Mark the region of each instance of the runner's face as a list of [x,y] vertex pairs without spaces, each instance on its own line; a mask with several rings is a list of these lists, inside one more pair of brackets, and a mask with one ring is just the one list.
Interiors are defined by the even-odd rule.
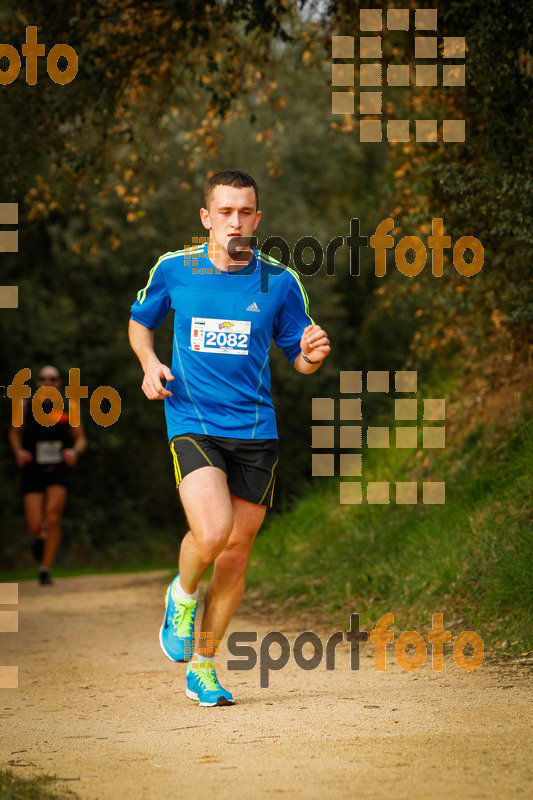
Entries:
[[210,232],[210,241],[219,246],[223,255],[227,253],[228,242],[231,238],[241,236],[251,237],[259,222],[262,213],[256,210],[255,192],[252,187],[239,188],[230,186],[217,185],[212,193],[208,209],[201,209],[201,218],[204,225]]
[[59,374],[48,369],[44,368],[44,369],[40,371],[37,380],[38,383],[42,385],[45,384],[51,384],[57,386],[60,382],[60,378]]

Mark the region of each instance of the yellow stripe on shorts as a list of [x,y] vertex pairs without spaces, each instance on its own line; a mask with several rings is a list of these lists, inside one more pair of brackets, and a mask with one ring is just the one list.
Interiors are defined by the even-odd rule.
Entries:
[[172,442],[170,448],[171,446],[171,451],[173,455],[174,468],[176,483],[176,487],[178,487],[182,479],[181,472],[178,459],[174,447],[174,442]]
[[266,489],[259,503],[262,504],[266,497],[272,484],[272,488],[269,505],[272,507],[273,497],[273,492],[275,480],[274,473],[275,468],[278,462],[277,458],[271,470],[271,475]]

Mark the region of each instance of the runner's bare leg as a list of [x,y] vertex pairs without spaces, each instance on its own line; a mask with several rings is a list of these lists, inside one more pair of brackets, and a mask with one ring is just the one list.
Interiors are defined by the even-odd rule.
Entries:
[[200,579],[224,547],[230,535],[233,524],[233,509],[224,471],[216,467],[206,466],[187,474],[179,486],[180,496],[190,527],[181,544],[179,562],[180,580],[181,588],[190,595],[195,592]]
[[57,485],[51,485],[46,488],[44,504],[44,517],[47,523],[48,529],[47,537],[45,541],[42,565],[49,568],[53,565],[55,557],[61,538],[61,520],[67,497],[67,489],[65,486]]
[[[214,560],[214,571],[207,591],[203,618],[200,631],[212,634],[214,640],[221,640],[241,599],[244,590],[246,570],[255,537],[264,519],[267,508],[231,495],[228,490],[226,477],[223,471],[213,467],[205,467],[191,473],[184,478],[180,485],[180,494],[191,528],[183,540],[180,553],[180,585],[190,595],[196,590],[199,579]],[[213,646],[200,647],[203,655],[213,655]]]
[[44,492],[29,492],[24,495],[24,509],[26,521],[29,531],[36,539],[41,538],[44,509]]
[[[266,511],[266,506],[255,504],[232,495],[234,514],[234,524],[228,541],[224,549],[216,558],[212,577],[207,590],[201,628],[201,632],[214,633],[214,639],[220,641],[224,635],[242,597],[245,587],[247,567],[255,537],[263,521]],[[208,656],[213,654],[214,649],[209,642],[203,648],[200,641],[199,653]]]

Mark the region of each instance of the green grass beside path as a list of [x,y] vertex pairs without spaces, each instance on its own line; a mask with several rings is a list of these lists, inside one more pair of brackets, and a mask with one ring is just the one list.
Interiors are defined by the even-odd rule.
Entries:
[[[373,626],[383,613],[393,612],[397,630],[429,628],[433,612],[444,613],[444,626],[456,631],[475,630],[483,639],[486,647],[516,653],[533,650],[533,423],[523,423],[513,431],[507,431],[505,441],[494,449],[486,445],[483,428],[478,427],[459,448],[450,448],[450,456],[444,451],[431,462],[431,477],[425,479],[446,481],[446,502],[442,505],[422,505],[420,494],[418,505],[340,505],[338,480],[315,479],[313,491],[295,504],[289,513],[273,516],[254,546],[249,573],[248,588],[267,601],[286,603],[286,608],[317,611],[317,616],[348,627],[350,612],[360,612],[362,624]],[[363,453],[364,475],[380,474],[371,480],[380,480],[408,480],[408,454],[392,449]]]
[[53,776],[39,775],[28,778],[19,776],[9,769],[0,769],[0,800],[77,800],[78,796],[69,790],[57,787],[57,779]]

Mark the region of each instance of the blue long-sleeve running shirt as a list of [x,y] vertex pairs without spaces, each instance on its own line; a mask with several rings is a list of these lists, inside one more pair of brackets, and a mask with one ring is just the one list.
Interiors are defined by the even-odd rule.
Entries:
[[[174,379],[165,386],[173,395],[164,400],[169,441],[176,435],[191,433],[247,439],[277,438],[276,420],[271,394],[269,355],[272,338],[293,364],[300,350],[300,341],[304,328],[313,322],[308,312],[308,298],[296,272],[254,249],[254,257],[250,264],[234,272],[216,271],[207,257],[207,243],[192,250],[172,252],[161,256],[150,272],[147,284],[138,294],[131,310],[132,319],[150,329],[158,328],[171,309],[175,312],[172,369]],[[268,265],[268,292],[261,292],[261,264]],[[198,266],[213,270],[211,274],[199,272]]]

